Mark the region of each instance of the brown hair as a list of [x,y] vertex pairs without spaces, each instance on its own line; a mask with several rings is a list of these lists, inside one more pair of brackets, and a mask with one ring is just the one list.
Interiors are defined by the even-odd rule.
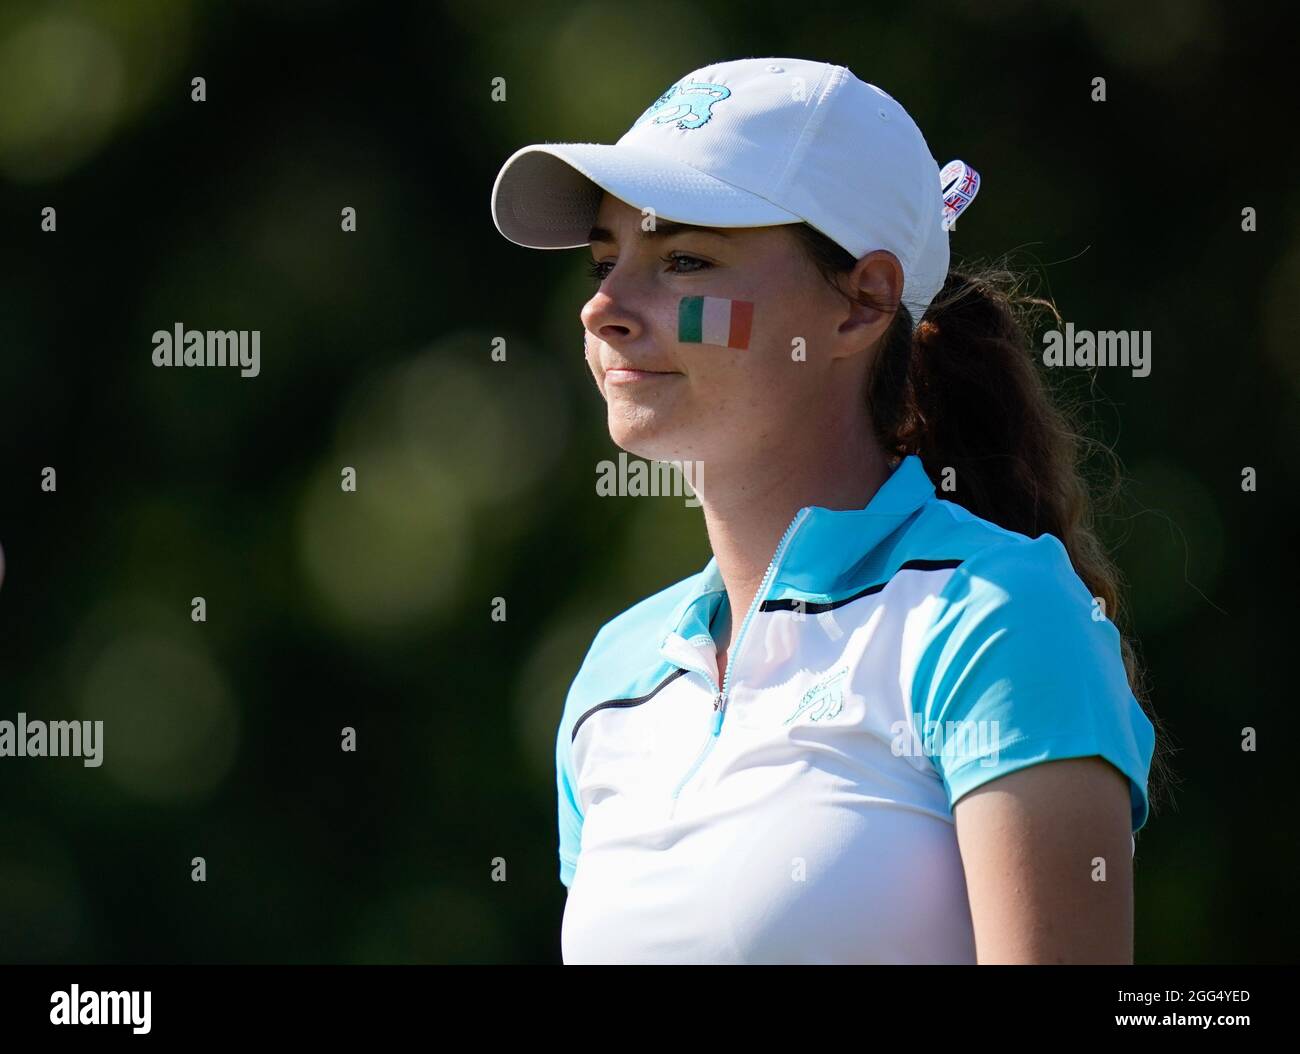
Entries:
[[[1121,576],[1094,528],[1094,510],[1118,494],[1119,463],[1111,448],[1089,437],[1078,422],[1082,403],[1068,405],[1049,388],[1032,350],[1035,317],[1045,311],[1062,324],[1053,303],[1027,293],[1028,279],[1002,262],[953,269],[917,326],[905,304],[880,304],[865,294],[860,302],[896,315],[882,338],[868,378],[866,402],[878,440],[888,457],[917,454],[931,480],[938,483],[945,468],[954,468],[958,489],[941,495],[986,520],[1032,538],[1050,532],[1064,545],[1075,571],[1120,632],[1122,656],[1131,689],[1155,730],[1155,748],[1147,786],[1152,815],[1168,795],[1173,775],[1168,759],[1173,750],[1151,703],[1141,657],[1126,631]],[[831,284],[844,291],[834,278],[851,270],[856,262],[850,253],[806,223],[792,227],[816,267]],[[1100,454],[1109,465],[1110,485],[1092,487],[1084,474],[1083,458],[1090,453]]]

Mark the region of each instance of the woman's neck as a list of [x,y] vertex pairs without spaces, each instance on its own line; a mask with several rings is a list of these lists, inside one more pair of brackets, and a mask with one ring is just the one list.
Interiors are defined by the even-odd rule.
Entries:
[[[773,464],[765,459],[762,469],[744,474],[721,472],[706,465],[707,492],[699,494],[712,550],[727,592],[729,615],[718,627],[722,640],[715,634],[720,654],[728,649],[756,595],[783,534],[800,508],[812,505],[835,509],[863,509],[889,475],[888,459],[874,441],[854,449],[837,448],[834,454],[805,460],[801,450],[790,464]],[[818,466],[816,471],[808,471],[810,462]]]

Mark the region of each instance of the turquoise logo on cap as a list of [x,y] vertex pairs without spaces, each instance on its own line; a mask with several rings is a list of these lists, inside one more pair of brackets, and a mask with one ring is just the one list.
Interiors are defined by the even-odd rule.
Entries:
[[634,128],[653,119],[654,124],[667,124],[675,122],[677,128],[684,130],[700,127],[710,119],[712,106],[730,96],[731,92],[725,86],[703,82],[683,81],[671,86],[643,112],[634,124]]

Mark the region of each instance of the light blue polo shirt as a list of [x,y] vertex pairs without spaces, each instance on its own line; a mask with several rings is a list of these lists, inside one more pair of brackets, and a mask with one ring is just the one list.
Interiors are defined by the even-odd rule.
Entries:
[[937,495],[917,456],[904,457],[864,510],[804,507],[792,519],[751,610],[736,620],[726,683],[719,685],[711,625],[726,597],[716,561],[611,619],[597,634],[569,690],[556,739],[560,877],[569,890],[562,941],[566,962],[974,962],[974,944],[951,806],[987,781],[1043,761],[1099,755],[1129,778],[1132,832],[1145,825],[1154,729],[1129,688],[1115,626],[1101,612],[1054,535],[1032,539],[990,523]]

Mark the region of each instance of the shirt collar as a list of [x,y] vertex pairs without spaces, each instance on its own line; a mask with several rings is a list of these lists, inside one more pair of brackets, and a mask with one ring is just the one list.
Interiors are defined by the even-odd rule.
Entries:
[[[827,599],[840,575],[862,561],[885,539],[936,494],[918,455],[908,455],[901,461],[863,509],[835,510],[820,506],[805,506],[797,512],[786,535],[784,548],[765,593],[765,598]],[[710,625],[726,591],[714,556],[695,578],[686,596],[674,607],[662,629],[662,638],[675,634],[687,640],[711,636]]]

